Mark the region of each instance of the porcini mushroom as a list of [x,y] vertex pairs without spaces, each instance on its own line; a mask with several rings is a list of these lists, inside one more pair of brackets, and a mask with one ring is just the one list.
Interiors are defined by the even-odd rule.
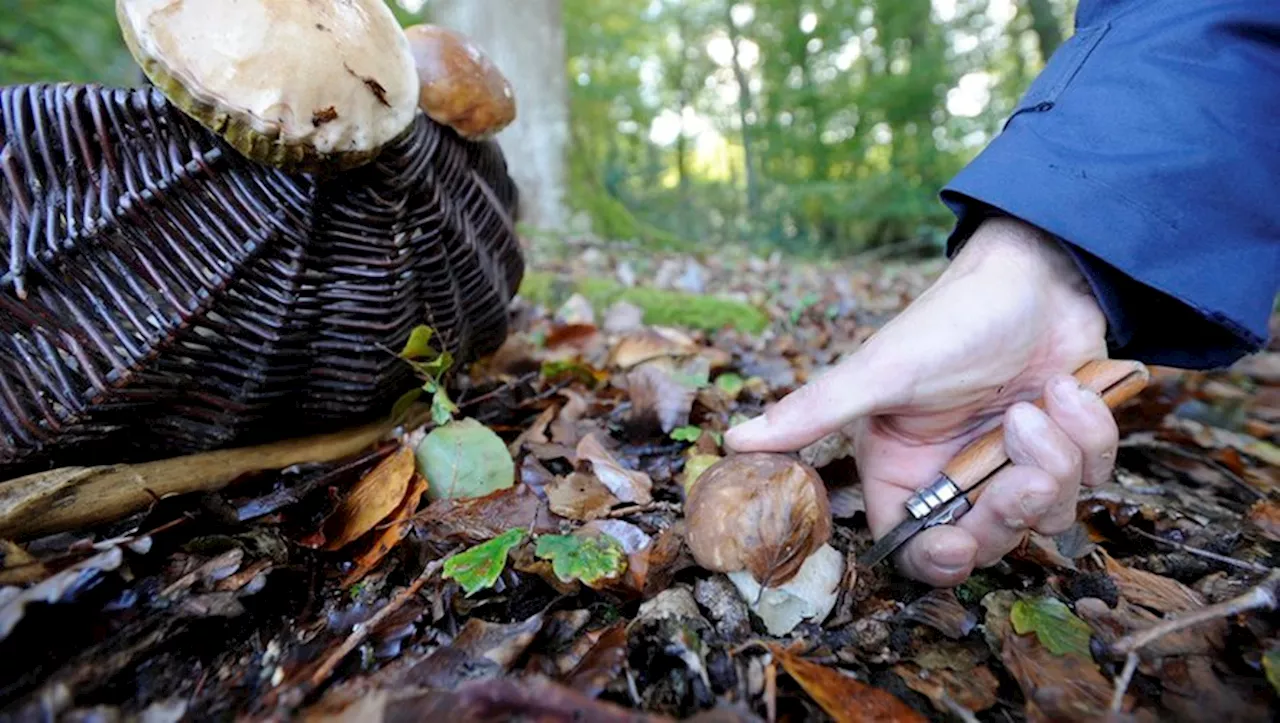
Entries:
[[697,563],[707,569],[725,573],[773,635],[783,635],[804,619],[823,620],[833,607],[844,571],[843,556],[828,544],[833,529],[825,484],[812,467],[783,454],[751,453],[726,457],[703,472],[689,490],[685,508],[688,544]]
[[344,169],[365,163],[409,128],[417,111],[418,77],[408,40],[384,0],[345,0],[341,2],[302,2],[292,0],[117,0],[116,12],[126,45],[149,79],[180,109],[219,135],[249,159],[288,170]]
[[469,141],[492,137],[512,122],[516,114],[515,97],[510,83],[492,61],[473,41],[452,30],[428,24],[421,24],[405,28],[416,65],[419,83],[419,106],[429,118],[452,128]]

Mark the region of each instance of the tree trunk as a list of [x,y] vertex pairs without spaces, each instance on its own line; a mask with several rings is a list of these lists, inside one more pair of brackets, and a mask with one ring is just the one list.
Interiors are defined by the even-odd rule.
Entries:
[[732,68],[739,89],[738,102],[742,140],[747,199],[747,221],[751,224],[753,214],[759,203],[759,183],[756,171],[752,146],[752,135],[748,116],[753,106],[751,91],[748,78],[741,65],[739,52],[740,36],[732,17],[733,0],[728,0],[725,4],[725,19],[728,33],[732,46]]
[[466,34],[484,50],[511,82],[516,98],[517,118],[498,138],[521,193],[520,221],[541,229],[562,230],[569,224],[567,207],[569,116],[565,39],[561,0],[437,0],[427,5],[433,22]]

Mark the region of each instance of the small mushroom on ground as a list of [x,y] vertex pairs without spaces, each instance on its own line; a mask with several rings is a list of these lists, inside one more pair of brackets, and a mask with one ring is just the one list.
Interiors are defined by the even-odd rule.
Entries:
[[384,0],[347,0],[343,2],[298,2],[294,0],[117,0],[116,10],[125,43],[150,80],[179,108],[220,136],[249,159],[291,171],[339,170],[366,163],[410,127],[417,112],[418,78],[408,40]]
[[827,544],[832,534],[832,521],[825,485],[814,469],[784,454],[751,453],[727,457],[704,471],[689,491],[685,507],[688,530],[686,538],[695,560],[704,568],[726,574],[773,635],[785,634],[806,618],[821,622],[834,606],[844,570],[844,556]]
[[493,136],[512,122],[516,114],[514,94],[510,83],[492,61],[473,41],[452,30],[428,24],[420,24],[405,29],[415,61],[419,82],[419,106],[428,117],[455,130],[463,139],[478,140]]

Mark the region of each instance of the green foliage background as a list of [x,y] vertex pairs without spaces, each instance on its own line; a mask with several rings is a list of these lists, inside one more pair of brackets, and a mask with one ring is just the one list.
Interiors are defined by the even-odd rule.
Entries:
[[[989,140],[1051,51],[1069,34],[1072,0],[563,0],[572,113],[571,201],[602,237],[669,245],[739,243],[800,253],[843,254],[904,242],[936,251],[951,219],[937,199],[937,189]],[[134,85],[141,77],[120,42],[112,0],[0,0],[0,85],[48,80]],[[976,114],[949,113],[948,97],[970,73],[986,79],[987,101]],[[403,22],[417,22],[429,16],[430,2],[416,13],[392,2]]]

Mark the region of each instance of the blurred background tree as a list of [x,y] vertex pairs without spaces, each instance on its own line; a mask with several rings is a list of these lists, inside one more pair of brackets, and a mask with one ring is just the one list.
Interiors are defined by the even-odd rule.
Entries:
[[[393,0],[390,5],[405,24],[434,19],[472,33],[510,68],[502,47],[528,35],[551,39],[521,46],[537,73],[511,68],[511,75],[545,79],[546,87],[529,91],[538,104],[567,103],[568,129],[562,127],[565,108],[521,107],[530,121],[519,133],[520,145],[545,144],[538,156],[564,159],[540,193],[562,199],[566,211],[600,237],[708,249],[728,242],[805,254],[846,254],[887,247],[938,250],[951,218],[936,196],[941,185],[990,140],[1053,49],[1069,36],[1076,0],[540,0],[537,16],[517,11],[525,0],[485,0],[486,18],[466,18],[453,0]],[[112,0],[0,0],[0,84],[56,80],[134,85],[140,77],[120,43]],[[547,69],[563,65],[559,78]]]

